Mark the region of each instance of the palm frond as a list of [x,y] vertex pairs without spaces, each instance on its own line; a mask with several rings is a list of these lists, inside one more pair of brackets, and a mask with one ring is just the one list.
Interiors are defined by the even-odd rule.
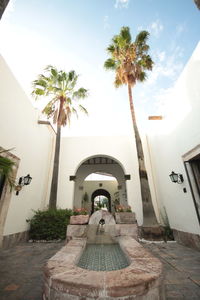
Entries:
[[83,99],[87,97],[88,95],[88,90],[87,90],[83,88],[79,88],[78,90],[73,93],[73,98],[79,99]]
[[147,77],[147,74],[143,71],[141,71],[138,75],[138,80],[141,82],[145,81]]
[[74,70],[73,70],[69,72],[68,75],[68,79],[69,81],[73,81],[77,75],[76,74]]
[[88,112],[86,108],[79,104],[79,107],[80,111],[81,111],[87,115],[88,115]]
[[114,59],[110,58],[106,60],[104,64],[104,68],[108,70],[110,69],[111,70],[116,70],[116,63]]
[[149,32],[144,30],[144,31],[139,32],[138,35],[137,35],[135,40],[135,44],[139,45],[143,45],[146,44],[147,41],[149,36]]
[[122,27],[120,33],[120,37],[128,44],[132,43],[131,42],[131,36],[129,27]]
[[123,85],[123,82],[116,76],[114,83],[115,87],[118,88]]
[[54,110],[56,111],[52,111],[53,117],[53,123],[56,124],[58,119],[58,109],[58,108]]
[[53,102],[49,102],[44,108],[42,111],[42,113],[46,115],[47,117],[48,118],[54,117],[53,116],[55,112],[56,108],[54,104],[51,103]]
[[115,50],[115,46],[112,44],[111,44],[107,47],[106,51],[107,49],[108,53],[113,54]]
[[76,116],[78,120],[78,115],[77,111],[73,106],[72,109],[72,114],[73,112]]
[[[14,179],[12,175],[13,169],[16,164],[13,161],[6,157],[2,156],[0,156],[0,175],[2,176],[7,180],[9,184],[11,189],[12,189],[15,184]],[[6,152],[9,150],[2,150],[0,153]]]

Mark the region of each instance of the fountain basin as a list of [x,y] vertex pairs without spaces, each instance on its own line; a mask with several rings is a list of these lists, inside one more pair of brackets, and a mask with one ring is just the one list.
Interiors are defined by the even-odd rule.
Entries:
[[99,271],[110,271],[117,270],[125,268],[129,265],[129,261],[122,250],[118,243],[114,243],[112,244],[87,244],[77,264],[78,267],[90,270]]
[[136,241],[130,237],[123,236],[118,238],[117,240],[121,248],[129,259],[130,265],[127,267],[119,270],[111,271],[96,271],[84,269],[77,266],[79,260],[86,245],[86,239],[73,239],[50,259],[47,263],[44,270],[45,286],[43,297],[44,300],[90,300],[94,299],[103,300],[110,300],[114,299],[125,300],[132,300],[165,299],[164,297],[162,269],[162,264],[158,259],[154,257]]

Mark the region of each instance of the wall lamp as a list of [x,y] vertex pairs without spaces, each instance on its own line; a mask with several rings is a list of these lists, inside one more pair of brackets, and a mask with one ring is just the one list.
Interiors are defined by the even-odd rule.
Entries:
[[21,190],[24,185],[29,185],[31,183],[32,177],[28,174],[27,176],[21,177],[19,179],[18,185],[17,185],[15,189],[16,189],[16,195],[18,195],[20,190]]
[[169,176],[172,182],[174,183],[178,183],[179,184],[183,183],[184,179],[183,180],[183,175],[181,174],[175,173],[173,170]]

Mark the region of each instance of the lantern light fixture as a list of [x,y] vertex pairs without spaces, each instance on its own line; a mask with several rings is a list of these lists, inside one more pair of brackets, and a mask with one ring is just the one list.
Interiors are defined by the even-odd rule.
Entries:
[[183,175],[178,173],[175,173],[173,170],[169,176],[172,182],[174,183],[178,183],[179,184],[183,183],[184,179],[183,180]]
[[27,176],[20,177],[19,180],[18,185],[16,187],[16,195],[18,195],[20,190],[21,190],[24,185],[29,185],[31,182],[32,178],[29,173]]

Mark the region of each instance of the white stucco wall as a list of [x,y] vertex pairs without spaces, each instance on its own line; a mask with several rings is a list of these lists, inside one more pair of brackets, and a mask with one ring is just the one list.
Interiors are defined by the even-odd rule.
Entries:
[[67,137],[62,139],[59,175],[58,205],[58,206],[64,208],[69,207],[73,207],[74,189],[75,182],[69,180],[69,175],[75,175],[78,168],[85,160],[93,156],[107,156],[116,160],[117,160],[124,170],[124,174],[131,174],[131,180],[126,180],[128,203],[136,213],[139,224],[142,224],[142,209],[140,189],[138,170],[138,165],[135,145],[133,141],[133,137],[123,136],[118,137],[114,136],[110,137]]
[[33,210],[42,209],[48,204],[49,184],[49,180],[51,176],[52,154],[55,134],[49,125],[40,125],[37,123],[38,119],[38,113],[33,107],[30,101],[21,88],[6,64],[2,57],[0,57],[0,80],[1,84],[0,93],[0,146],[6,149],[12,149],[11,152],[21,159],[17,175],[17,180],[21,176],[25,176],[29,173],[33,179],[30,185],[23,187],[18,196],[13,191],[4,231],[4,235],[25,231],[28,227],[26,220],[33,215]]
[[[167,212],[171,227],[175,229],[187,232],[199,234],[200,229],[185,170],[182,157],[185,153],[197,146],[200,142],[200,54],[200,43],[196,49],[172,91],[169,95],[166,103],[162,121],[149,121],[149,126],[151,129],[148,134],[148,138],[150,150],[153,172],[156,188],[156,193],[159,199],[163,204]],[[172,170],[183,175],[184,179],[184,184],[176,184],[171,182],[169,176]],[[187,193],[182,192],[184,187],[187,189]]]

